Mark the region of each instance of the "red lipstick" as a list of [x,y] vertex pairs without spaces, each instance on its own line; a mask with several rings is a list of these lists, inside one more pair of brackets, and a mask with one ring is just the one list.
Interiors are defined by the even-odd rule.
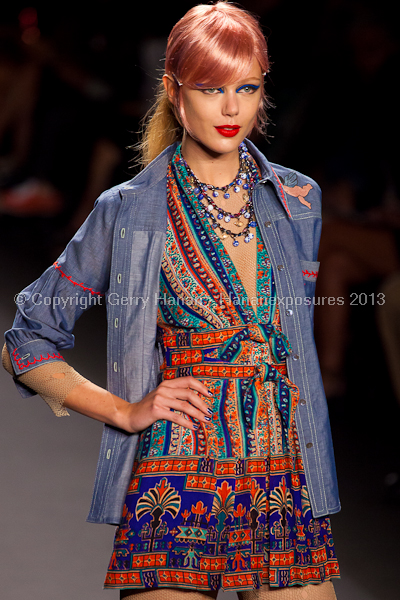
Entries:
[[240,128],[240,126],[234,125],[225,125],[223,126],[217,126],[215,127],[218,132],[222,135],[226,137],[233,137],[239,132]]

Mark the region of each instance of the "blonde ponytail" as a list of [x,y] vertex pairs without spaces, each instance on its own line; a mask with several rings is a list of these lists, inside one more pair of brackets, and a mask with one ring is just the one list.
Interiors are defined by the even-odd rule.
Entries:
[[141,139],[136,147],[140,154],[139,161],[142,167],[146,166],[164,150],[168,146],[177,141],[182,139],[183,130],[174,113],[174,110],[168,97],[163,84],[161,80],[158,88],[155,102],[143,119],[142,126]]

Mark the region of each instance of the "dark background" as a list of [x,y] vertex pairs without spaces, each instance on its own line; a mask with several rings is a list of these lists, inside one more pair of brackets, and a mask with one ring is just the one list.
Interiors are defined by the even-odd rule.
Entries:
[[[128,3],[117,0],[32,4],[9,2],[0,11],[0,178],[1,324],[4,330],[10,328],[15,308],[12,297],[39,275],[55,259],[103,189],[132,177],[138,171],[132,162],[140,119],[148,108],[163,65],[163,51],[170,28],[195,2]],[[346,278],[346,306],[351,293],[375,295],[398,270],[398,118],[399,36],[392,2],[254,0],[241,5],[259,15],[268,41],[272,66],[266,84],[272,104],[267,138],[253,137],[268,159],[315,177],[323,191],[327,241],[334,230],[345,270],[356,251],[363,276]],[[2,407],[1,518],[0,564],[3,570],[1,597],[6,599],[97,598],[103,593],[117,598],[117,592],[101,592],[102,582],[112,546],[112,528],[91,526],[84,522],[89,503],[102,425],[76,414],[67,419],[55,419],[40,399],[21,400],[6,372],[1,372]],[[396,577],[399,558],[399,407],[376,321],[378,306],[371,301],[348,308],[341,353],[340,384],[329,397],[343,511],[331,519],[343,578],[336,586],[339,600],[391,600],[399,597]],[[76,326],[76,348],[65,355],[77,370],[100,385],[105,385],[105,310],[98,308],[90,310]],[[361,241],[361,247],[353,248],[352,228],[367,235],[374,228],[395,249],[380,258],[381,245]],[[316,306],[317,340],[322,353],[330,345],[322,325],[330,320],[330,312]],[[321,249],[329,259],[335,251],[327,244]],[[372,255],[381,267],[367,268]],[[327,271],[332,280],[338,273]]]

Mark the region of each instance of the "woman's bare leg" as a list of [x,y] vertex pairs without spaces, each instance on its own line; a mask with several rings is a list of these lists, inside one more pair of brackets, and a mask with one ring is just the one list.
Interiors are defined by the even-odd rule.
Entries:
[[268,586],[263,586],[259,589],[247,591],[239,592],[238,593],[239,600],[336,600],[336,596],[332,582],[328,581],[321,584],[312,584],[304,586],[297,586],[282,588],[271,588]]
[[158,589],[137,590],[129,589],[120,591],[120,600],[211,600],[209,599],[215,600],[218,593],[217,591],[204,591],[188,590],[173,588],[156,588]]

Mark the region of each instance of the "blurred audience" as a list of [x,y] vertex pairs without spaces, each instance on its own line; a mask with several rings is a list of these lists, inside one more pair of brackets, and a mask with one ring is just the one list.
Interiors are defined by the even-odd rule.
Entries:
[[[18,217],[59,217],[60,229],[64,231],[62,244],[74,233],[89,213],[97,196],[116,182],[115,175],[118,169],[123,169],[124,133],[132,138],[144,106],[120,94],[106,77],[102,78],[92,66],[73,52],[60,31],[67,24],[63,23],[54,30],[52,35],[44,36],[37,27],[37,15],[34,8],[20,12],[20,29],[0,30],[0,213]],[[87,45],[95,54],[107,45],[105,37],[98,33],[90,38]],[[68,33],[73,36],[74,28]],[[124,173],[125,180],[130,173]]]
[[13,180],[16,175],[24,166],[28,158],[32,137],[34,112],[37,101],[40,73],[38,66],[34,61],[30,60],[15,31],[4,28],[0,30],[0,185],[2,186]]
[[385,279],[380,287],[380,293],[383,294],[383,302],[378,305],[377,312],[377,317],[378,329],[381,336],[394,392],[397,401],[400,407],[400,272],[397,272]]
[[[322,298],[316,313],[316,333],[323,378],[328,398],[342,396],[346,390],[345,366],[350,326],[350,311],[362,311],[362,302],[358,301],[356,291],[362,283],[366,291],[375,291],[379,282],[396,272],[400,267],[399,249],[400,233],[400,197],[397,179],[398,150],[396,142],[400,123],[395,100],[397,85],[392,75],[399,69],[399,43],[384,15],[359,3],[350,6],[344,40],[348,48],[346,64],[339,63],[329,75],[316,98],[324,107],[324,119],[319,121],[321,157],[315,161],[317,178],[323,189],[323,212],[324,219],[319,258],[321,265],[316,295]],[[376,296],[370,294],[368,302],[376,304]],[[331,303],[321,302],[323,298],[332,298]],[[373,330],[374,326],[372,322],[363,324]],[[337,303],[341,297],[345,303]]]

